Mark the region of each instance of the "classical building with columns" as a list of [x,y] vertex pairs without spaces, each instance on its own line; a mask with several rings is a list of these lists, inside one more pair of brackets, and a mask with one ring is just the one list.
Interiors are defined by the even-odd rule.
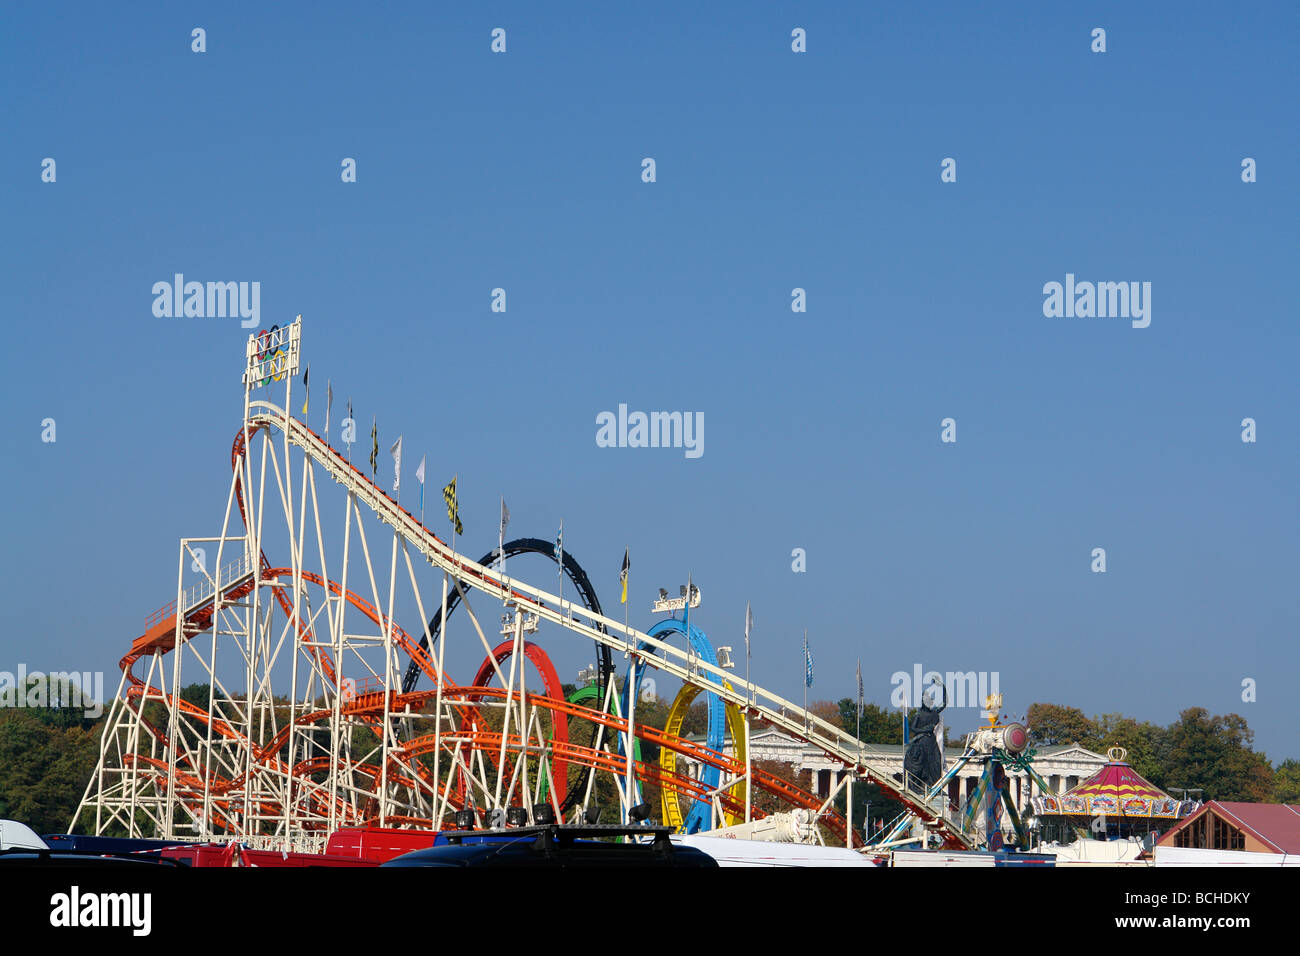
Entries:
[[[769,727],[750,731],[751,759],[777,761],[794,765],[797,771],[811,772],[813,793],[825,797],[833,791],[847,771],[814,746],[791,737],[776,728]],[[1034,756],[1033,768],[1058,795],[1087,779],[1107,764],[1107,757],[1075,744],[1040,747]],[[869,744],[864,752],[864,761],[893,774],[902,774],[905,747],[900,744]],[[948,783],[949,802],[958,807],[976,790],[982,769],[981,762],[971,761]],[[1030,808],[1029,799],[1042,793],[1024,771],[1010,770],[1008,775],[1011,794],[1018,812]],[[951,767],[964,751],[961,746],[947,746],[944,753],[945,767]],[[694,775],[698,777],[699,765],[680,756],[678,760]],[[724,752],[729,755],[734,752],[730,735],[725,739]],[[703,737],[691,737],[697,741],[703,744]]]

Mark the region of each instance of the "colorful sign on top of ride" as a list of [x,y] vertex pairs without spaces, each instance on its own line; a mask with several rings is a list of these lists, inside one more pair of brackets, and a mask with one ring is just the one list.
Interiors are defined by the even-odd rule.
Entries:
[[291,324],[284,328],[274,325],[268,330],[261,330],[255,335],[250,334],[246,348],[246,366],[243,379],[246,389],[264,387],[273,382],[278,382],[297,373],[299,366],[301,339],[301,314]]

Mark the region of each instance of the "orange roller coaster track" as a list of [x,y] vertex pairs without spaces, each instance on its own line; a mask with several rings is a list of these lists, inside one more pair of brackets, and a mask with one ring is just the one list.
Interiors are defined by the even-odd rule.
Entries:
[[[244,420],[232,444],[230,488],[219,537],[183,540],[176,601],[153,615],[121,661],[122,681],[101,742],[100,760],[78,812],[93,810],[95,831],[175,838],[223,835],[285,849],[319,847],[324,831],[350,825],[450,826],[455,810],[531,805],[543,792],[554,805],[577,772],[570,796],[592,797],[592,774],[609,774],[622,800],[628,772],[688,801],[711,801],[723,817],[745,818],[743,775],[782,805],[812,810],[831,834],[848,839],[847,823],[824,799],[736,758],[620,715],[613,692],[586,705],[566,701],[546,651],[522,636],[541,621],[599,647],[604,660],[616,652],[717,697],[743,721],[759,720],[819,749],[844,769],[906,804],[918,822],[947,847],[968,843],[948,806],[919,798],[873,761],[872,749],[812,713],[658,638],[604,616],[599,609],[570,603],[458,553],[318,435],[290,414],[300,324],[249,339],[249,369],[277,351],[280,376],[246,373]],[[487,655],[470,685],[451,681],[443,670],[449,585]],[[215,542],[218,555],[245,554],[187,591],[180,586],[195,542]],[[341,548],[323,515],[316,476],[321,473],[346,492]],[[511,640],[487,640],[469,596],[500,604],[513,618]],[[399,581],[402,596],[442,633],[410,635],[392,619]],[[443,572],[443,587],[429,614],[411,555]],[[379,561],[362,517],[393,529],[387,568]],[[657,762],[626,757],[628,734],[673,758]],[[677,757],[718,771],[723,783],[711,789],[678,766]],[[283,406],[252,398],[252,392],[272,379],[286,383]],[[291,560],[273,568],[263,548],[270,541],[287,543]],[[521,688],[525,658],[543,675],[541,688]],[[569,739],[574,720],[593,726],[591,746]],[[431,683],[416,692],[411,675],[423,672]],[[182,692],[197,667],[203,680]],[[203,686],[206,699],[186,699]]]

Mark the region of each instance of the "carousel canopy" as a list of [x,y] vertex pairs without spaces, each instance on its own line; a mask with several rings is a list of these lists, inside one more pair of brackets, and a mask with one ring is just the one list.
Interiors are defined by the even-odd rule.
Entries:
[[1152,785],[1125,762],[1127,754],[1123,747],[1108,749],[1109,762],[1089,778],[1060,796],[1038,796],[1032,801],[1037,814],[1044,816],[1081,817],[1094,818],[1098,816],[1151,819],[1155,818],[1178,819],[1188,814],[1199,805],[1199,801],[1180,801],[1167,795]]

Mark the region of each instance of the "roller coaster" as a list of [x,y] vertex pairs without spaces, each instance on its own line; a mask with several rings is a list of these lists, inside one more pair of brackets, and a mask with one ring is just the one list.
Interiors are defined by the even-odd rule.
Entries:
[[[101,741],[98,763],[74,819],[93,818],[93,832],[168,839],[235,840],[260,848],[317,853],[330,832],[349,825],[443,829],[496,820],[505,812],[530,822],[544,812],[580,821],[599,799],[616,799],[623,820],[641,806],[643,785],[658,787],[662,821],[684,833],[704,831],[764,817],[753,797],[762,790],[781,807],[808,809],[835,841],[862,846],[831,802],[751,764],[744,754],[751,724],[759,722],[815,747],[854,779],[873,783],[908,810],[891,832],[921,834],[930,844],[965,849],[973,840],[939,788],[918,792],[886,767],[887,756],[805,709],[729,672],[702,630],[674,616],[660,620],[643,632],[605,615],[588,574],[567,550],[559,567],[578,595],[572,601],[505,574],[506,559],[527,553],[558,559],[550,541],[520,537],[471,561],[354,464],[292,412],[301,347],[301,316],[294,324],[249,336],[246,353],[243,420],[231,446],[231,476],[219,535],[181,539],[175,599],[151,616],[120,662],[122,676]],[[551,638],[594,648],[596,679],[567,698],[550,657],[534,636],[543,622]],[[682,683],[663,730],[636,721],[637,697],[650,670]],[[468,653],[478,644],[483,660],[468,683],[457,682],[443,668],[449,642]],[[683,718],[703,693],[708,725],[702,742],[682,735]],[[410,633],[395,621],[399,607],[414,607],[422,624]],[[464,635],[448,632],[448,618],[460,608],[471,625]],[[283,384],[281,405],[254,395]],[[617,655],[628,662],[621,689],[615,677]],[[342,504],[342,530],[326,516]],[[282,548],[286,559],[272,563],[266,550]],[[502,623],[485,626],[485,613],[499,614]]]

